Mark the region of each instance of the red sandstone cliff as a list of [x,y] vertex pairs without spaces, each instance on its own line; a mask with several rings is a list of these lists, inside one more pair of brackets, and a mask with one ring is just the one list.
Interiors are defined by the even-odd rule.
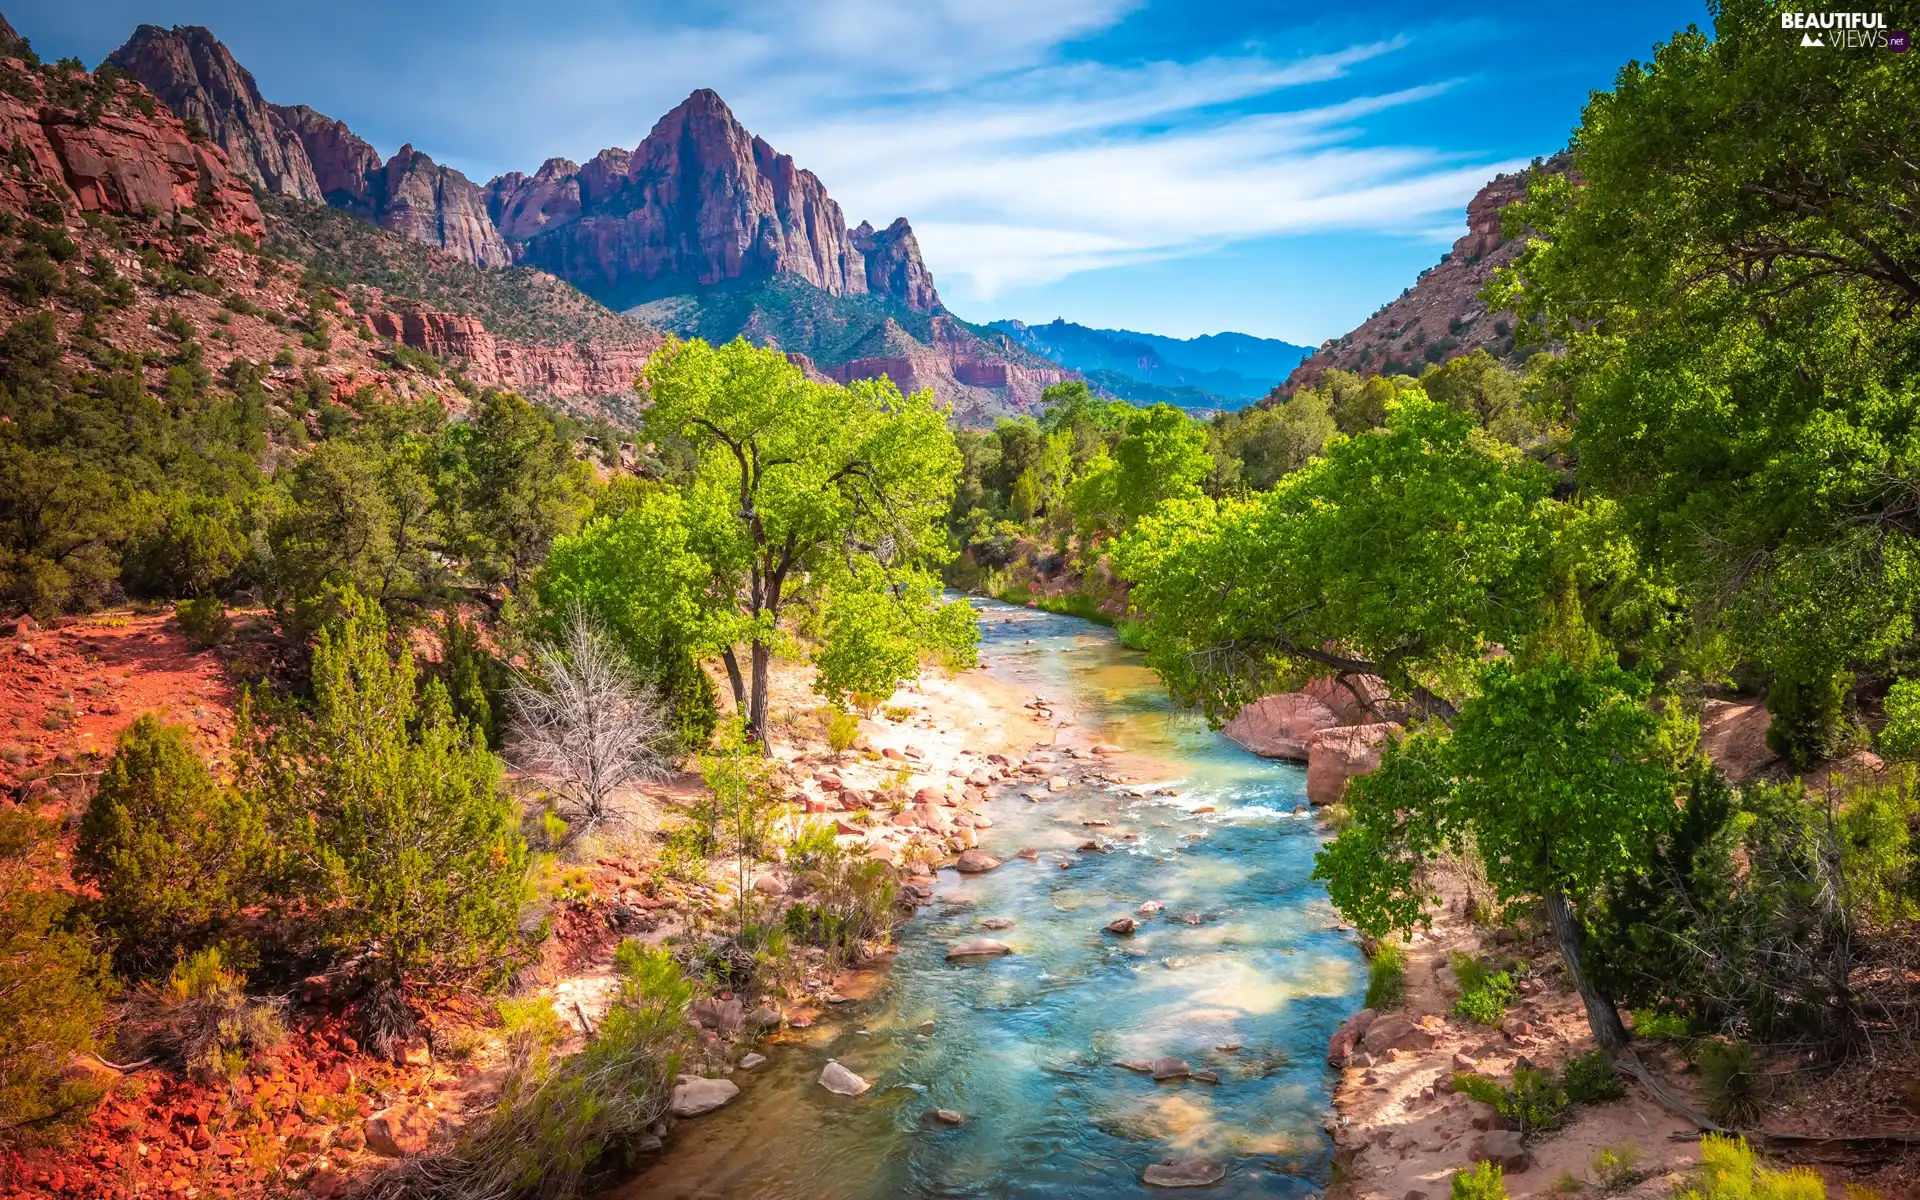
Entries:
[[849,231],[842,211],[817,177],[745,130],[718,95],[703,88],[663,117],[633,152],[606,150],[583,169],[551,159],[533,176],[510,174],[488,184],[489,210],[515,246],[517,260],[539,267],[616,306],[632,302],[663,282],[700,286],[781,276],[803,281],[834,296],[878,294],[919,312],[938,311],[940,300],[904,218],[877,235],[868,224]]
[[656,331],[640,330],[628,343],[572,342],[558,346],[529,346],[497,338],[474,316],[422,310],[383,311],[370,312],[364,320],[377,337],[422,350],[457,366],[474,383],[537,395],[544,394],[561,398],[614,396],[629,393],[652,352],[665,340]]
[[298,141],[262,97],[251,74],[239,65],[225,46],[204,27],[141,25],[130,39],[105,61],[137,78],[180,118],[196,120],[227,153],[233,171],[250,183],[271,192],[318,203],[323,192]]
[[[1287,394],[1316,381],[1328,369],[1340,369],[1365,376],[1419,372],[1427,366],[1483,348],[1499,359],[1517,359],[1509,314],[1489,312],[1478,294],[1497,269],[1513,261],[1526,239],[1506,239],[1501,232],[1501,210],[1526,195],[1527,172],[1496,177],[1471,199],[1467,211],[1468,231],[1435,266],[1422,273],[1416,283],[1345,336],[1327,341],[1291,373],[1278,391]],[[1562,154],[1544,163],[1545,170],[1568,171],[1571,159]]]
[[368,177],[382,167],[382,161],[372,146],[353,134],[345,124],[304,105],[276,106],[270,106],[282,124],[298,141],[311,166],[321,200],[338,208],[351,209],[358,205],[372,211],[372,198]]
[[148,217],[160,224],[260,236],[264,231],[262,216],[248,183],[234,172],[225,153],[216,144],[191,140],[182,121],[156,104],[151,118],[139,110],[140,85],[123,81],[95,120],[47,102],[44,75],[28,70],[20,59],[8,58],[0,66],[11,78],[0,99],[0,143],[16,147],[15,166],[0,172],[0,196],[13,209],[51,192],[47,184],[62,184],[83,210]]

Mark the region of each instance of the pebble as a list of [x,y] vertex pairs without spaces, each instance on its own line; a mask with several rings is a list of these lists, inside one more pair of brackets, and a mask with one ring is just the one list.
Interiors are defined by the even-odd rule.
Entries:
[[834,1060],[829,1060],[819,1078],[819,1084],[834,1094],[849,1096],[857,1096],[868,1090],[872,1084]]

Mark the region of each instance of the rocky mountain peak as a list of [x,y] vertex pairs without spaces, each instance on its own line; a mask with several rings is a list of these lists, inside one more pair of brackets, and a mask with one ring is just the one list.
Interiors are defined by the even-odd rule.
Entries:
[[131,38],[105,61],[137,78],[183,120],[197,120],[228,157],[234,171],[249,182],[268,191],[318,203],[324,195],[304,151],[263,98],[253,78],[209,30],[200,26],[176,26],[169,29],[150,24],[139,26]]

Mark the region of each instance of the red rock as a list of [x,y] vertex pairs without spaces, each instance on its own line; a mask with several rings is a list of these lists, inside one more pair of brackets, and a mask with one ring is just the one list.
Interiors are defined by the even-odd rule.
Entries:
[[1340,722],[1333,710],[1310,695],[1299,693],[1282,693],[1265,697],[1242,708],[1222,729],[1224,735],[1244,748],[1262,757],[1306,761],[1308,757],[1308,738],[1317,731],[1337,726]]
[[623,342],[600,338],[585,342],[570,341],[554,346],[528,346],[495,338],[475,317],[430,311],[374,312],[366,315],[367,328],[383,340],[397,342],[447,360],[461,361],[465,375],[479,384],[528,391],[544,391],[563,396],[615,394],[629,389],[663,339],[656,331],[636,326],[633,335]]
[[1309,802],[1317,807],[1337,803],[1344,797],[1347,780],[1353,776],[1368,773],[1378,768],[1386,739],[1400,731],[1400,726],[1391,722],[1323,729],[1312,734],[1308,740],[1308,766],[1306,788]]
[[398,1105],[381,1111],[367,1120],[363,1128],[367,1147],[376,1153],[388,1157],[404,1157],[424,1152],[438,1124],[431,1111],[419,1106]]
[[1358,674],[1344,677],[1324,676],[1311,680],[1301,692],[1319,701],[1334,713],[1340,725],[1357,725],[1377,722],[1390,697],[1390,691],[1384,680],[1377,676]]
[[1375,1054],[1383,1054],[1389,1050],[1429,1050],[1437,1043],[1436,1035],[1416,1022],[1411,1016],[1403,1013],[1389,1013],[1374,1020],[1365,1030],[1362,1040],[1367,1050]]

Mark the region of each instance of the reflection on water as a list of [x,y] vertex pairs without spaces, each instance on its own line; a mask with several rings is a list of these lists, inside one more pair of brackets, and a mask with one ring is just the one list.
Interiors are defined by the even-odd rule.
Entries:
[[[1146,1166],[1169,1154],[1205,1154],[1227,1163],[1230,1174],[1209,1196],[1306,1196],[1323,1188],[1328,1165],[1326,1041],[1364,983],[1360,957],[1310,873],[1317,823],[1292,812],[1305,799],[1302,769],[1249,756],[1167,701],[1154,676],[1106,632],[1079,620],[982,602],[982,657],[992,675],[1044,694],[1087,732],[1168,763],[1174,797],[1075,788],[1041,804],[1011,794],[989,806],[995,822],[981,845],[1008,862],[984,877],[941,873],[936,900],[908,925],[889,977],[873,997],[774,1047],[731,1107],[678,1127],[663,1161],[616,1193],[624,1200],[683,1197],[1101,1197],[1155,1194],[1138,1182]],[[948,944],[979,933],[986,917],[1012,917],[1013,927],[992,934],[1015,948],[1012,957],[956,964],[943,959]],[[1159,1083],[1111,1064],[1168,1054],[1216,1073],[1222,1082]],[[1095,831],[1112,842],[1112,853],[1083,855],[1068,871],[1011,857],[1020,845],[1070,852]],[[814,1082],[830,1056],[875,1083],[864,1097],[838,1098]],[[1103,925],[1151,899],[1166,905],[1130,939],[1104,934]],[[952,1129],[925,1120],[935,1107],[965,1112],[968,1124]]]

